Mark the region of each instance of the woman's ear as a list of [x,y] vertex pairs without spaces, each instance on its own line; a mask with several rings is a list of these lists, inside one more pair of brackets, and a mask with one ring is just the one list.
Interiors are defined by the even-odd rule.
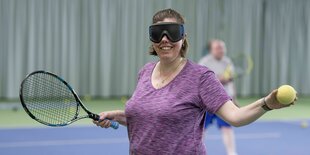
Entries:
[[187,32],[186,34],[185,32],[184,37],[182,40],[182,47],[184,44],[185,40],[187,36]]

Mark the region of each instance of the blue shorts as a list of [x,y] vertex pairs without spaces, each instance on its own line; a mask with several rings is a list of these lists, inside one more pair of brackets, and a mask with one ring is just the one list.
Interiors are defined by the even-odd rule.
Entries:
[[231,125],[227,123],[219,117],[214,114],[210,114],[206,113],[205,123],[204,127],[206,128],[213,123],[213,120],[216,119],[217,124],[218,128],[225,127],[231,127]]

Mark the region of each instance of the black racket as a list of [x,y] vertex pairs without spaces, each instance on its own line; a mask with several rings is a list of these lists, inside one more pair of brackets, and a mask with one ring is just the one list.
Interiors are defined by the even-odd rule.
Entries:
[[[24,109],[31,118],[45,125],[56,127],[65,126],[70,124],[78,120],[85,118],[90,118],[97,121],[100,119],[100,116],[89,111],[83,104],[73,89],[68,83],[58,76],[52,73],[44,71],[36,71],[26,76],[26,78],[22,81],[20,89],[20,98],[22,105]],[[119,128],[119,123],[111,120],[111,127],[115,129]],[[80,108],[82,108],[87,114],[79,117]]]

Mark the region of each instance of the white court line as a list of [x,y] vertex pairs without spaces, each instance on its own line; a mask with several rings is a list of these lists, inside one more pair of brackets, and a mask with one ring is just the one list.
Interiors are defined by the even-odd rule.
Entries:
[[[55,146],[76,145],[80,145],[101,144],[111,144],[128,143],[128,138],[108,138],[106,139],[85,139],[65,140],[57,140],[37,141],[32,141],[16,142],[12,142],[0,143],[0,148],[9,148],[24,147],[28,147],[49,146]],[[236,135],[236,139],[269,139],[280,138],[282,134],[278,133],[250,133],[246,134],[238,134]],[[209,140],[217,140],[221,139],[221,135],[209,135],[207,134],[206,138]]]
[[[235,138],[238,139],[246,139],[244,140],[251,139],[270,139],[279,138],[281,137],[281,133],[273,132],[275,133],[256,133],[240,134],[235,134]],[[222,139],[222,136],[220,135],[208,135],[207,133],[206,138],[208,140],[217,140]]]
[[18,142],[14,142],[0,143],[0,148],[4,148],[21,147],[28,147],[47,146],[57,146],[72,145],[76,145],[99,144],[113,144],[124,143],[128,143],[128,138],[109,138],[105,139],[84,139],[66,140],[56,140],[38,141],[30,141]]

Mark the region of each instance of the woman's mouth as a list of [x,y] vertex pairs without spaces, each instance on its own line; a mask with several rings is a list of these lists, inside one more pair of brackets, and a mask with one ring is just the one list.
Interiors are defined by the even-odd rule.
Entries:
[[161,46],[160,49],[163,50],[170,50],[174,47],[170,46]]

